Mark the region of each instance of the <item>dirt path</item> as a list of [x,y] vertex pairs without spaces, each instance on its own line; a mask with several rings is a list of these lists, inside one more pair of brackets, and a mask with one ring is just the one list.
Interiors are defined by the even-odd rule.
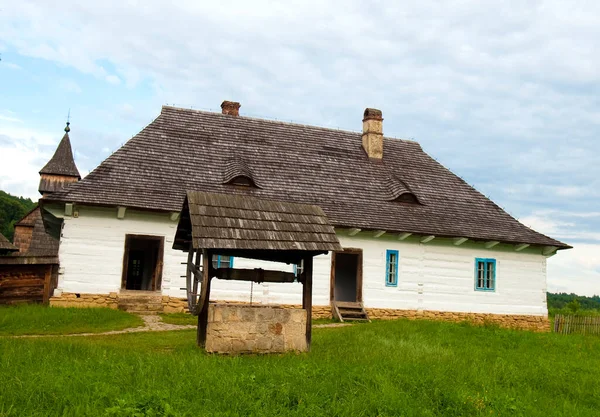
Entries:
[[144,325],[139,327],[96,333],[85,333],[63,334],[33,335],[7,336],[9,337],[18,338],[33,338],[56,337],[70,337],[116,335],[121,334],[145,332],[154,332],[167,331],[191,329],[196,328],[196,325],[176,325],[164,323],[159,315],[141,315],[140,317],[144,320]]
[[[3,337],[20,338],[35,338],[58,337],[70,337],[93,336],[100,336],[145,332],[155,332],[181,330],[191,329],[195,329],[197,325],[177,325],[165,323],[163,322],[161,317],[157,315],[140,315],[145,324],[139,327],[96,333],[85,333],[63,334],[31,335],[5,336]],[[313,328],[326,328],[351,326],[351,323],[330,323],[326,324],[314,325]]]

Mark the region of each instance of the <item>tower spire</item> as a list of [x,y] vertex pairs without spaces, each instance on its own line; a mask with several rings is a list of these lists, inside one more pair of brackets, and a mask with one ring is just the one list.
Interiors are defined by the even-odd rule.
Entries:
[[65,126],[64,130],[66,133],[70,132],[70,109],[69,109],[67,118],[66,127]]

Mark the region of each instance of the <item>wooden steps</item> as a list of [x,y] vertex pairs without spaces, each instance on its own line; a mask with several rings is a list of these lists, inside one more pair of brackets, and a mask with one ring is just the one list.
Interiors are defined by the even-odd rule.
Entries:
[[128,290],[129,291],[121,291],[118,296],[118,309],[121,310],[136,314],[156,314],[163,311],[162,298],[161,292]]
[[364,308],[363,304],[360,302],[352,302],[334,301],[333,304],[334,313],[334,317],[341,321],[339,322],[356,321],[361,321],[370,322],[368,315]]

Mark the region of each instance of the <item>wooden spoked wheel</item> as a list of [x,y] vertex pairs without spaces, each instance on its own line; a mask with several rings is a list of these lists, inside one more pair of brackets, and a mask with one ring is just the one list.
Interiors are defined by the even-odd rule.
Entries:
[[199,299],[201,295],[200,290],[198,289],[202,287],[200,279],[201,275],[188,272],[186,281],[186,285],[187,299],[189,312],[193,315],[199,314],[197,308]]

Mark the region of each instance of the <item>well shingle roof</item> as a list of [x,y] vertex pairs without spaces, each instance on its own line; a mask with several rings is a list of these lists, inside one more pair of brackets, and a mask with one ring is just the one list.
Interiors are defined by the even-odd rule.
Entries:
[[65,133],[56,150],[53,156],[50,160],[39,172],[41,174],[62,175],[80,178],[79,172],[74,161],[71,144],[68,133]]
[[333,226],[329,224],[327,217],[319,206],[261,199],[247,196],[189,191],[185,200],[174,244],[174,248],[188,249],[190,233],[194,249],[217,249],[274,251],[301,251],[322,252],[342,250]]
[[[361,146],[361,134],[324,128],[164,106],[159,117],[102,163],[83,180],[70,186],[67,190],[52,194],[46,200],[98,205],[122,205],[135,208],[179,212],[188,190],[248,195],[269,199],[319,205],[334,226],[453,237],[555,246],[565,249],[568,245],[539,233],[523,225],[428,155],[413,141],[384,138],[384,156],[381,162],[369,160]],[[227,162],[234,154],[243,159],[262,188],[232,186],[223,183]],[[421,204],[407,204],[389,200],[391,195],[402,190],[399,182],[391,193],[382,191],[390,188],[390,172],[414,193]]]

